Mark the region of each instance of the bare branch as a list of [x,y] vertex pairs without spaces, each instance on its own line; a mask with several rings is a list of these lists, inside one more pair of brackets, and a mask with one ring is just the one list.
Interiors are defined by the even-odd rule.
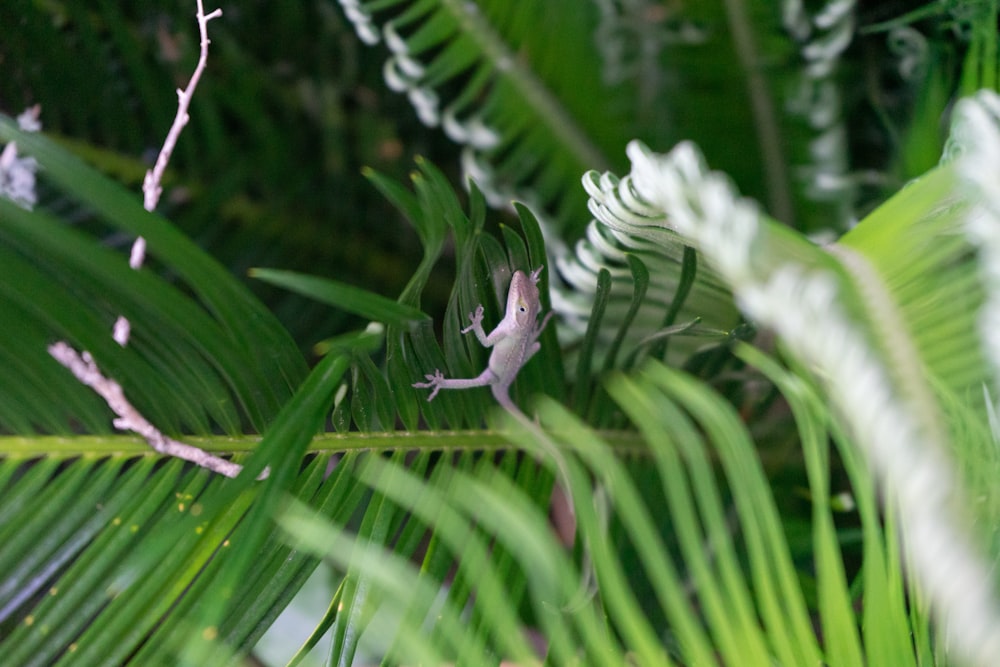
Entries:
[[161,181],[179,136],[189,119],[188,111],[193,93],[207,64],[209,42],[207,28],[208,21],[222,15],[222,9],[217,9],[207,15],[204,12],[202,0],[197,0],[197,18],[199,26],[201,51],[197,65],[186,88],[182,90],[178,89],[178,107],[176,115],[153,169],[148,171],[143,182],[144,204],[145,209],[151,212],[155,209],[162,191]]
[[[67,343],[61,341],[49,346],[48,350],[52,357],[73,373],[80,382],[91,388],[104,399],[113,412],[119,416],[113,422],[116,429],[133,432],[142,437],[157,452],[191,462],[214,472],[230,477],[235,477],[242,471],[243,466],[208,453],[201,449],[172,439],[165,435],[149,422],[128,400],[119,384],[103,375],[89,352],[79,353]],[[265,479],[270,472],[266,468],[257,479]]]
[[[197,0],[197,18],[200,35],[200,53],[198,62],[186,88],[177,90],[178,106],[175,117],[153,168],[147,171],[142,185],[144,209],[151,212],[155,210],[162,192],[162,179],[180,134],[189,120],[188,112],[194,91],[207,64],[209,41],[207,27],[209,21],[222,15],[222,9],[217,9],[206,15],[204,11],[203,0]],[[146,241],[141,235],[134,242],[131,250],[129,264],[132,269],[137,270],[144,264]],[[120,317],[115,326],[113,337],[122,347],[127,346],[130,335],[130,325],[127,319]]]
[[[68,344],[60,341],[47,348],[52,357],[73,373],[77,379],[100,395],[118,417],[112,422],[117,429],[131,431],[142,437],[157,452],[185,460],[228,477],[235,477],[243,470],[242,466],[205,452],[201,449],[167,437],[145,418],[127,399],[121,386],[115,381],[104,376],[90,354],[85,351],[81,354]],[[153,168],[147,172],[143,181],[144,208],[151,212],[156,209],[162,190],[161,181],[180,134],[189,119],[188,111],[193,93],[206,66],[209,41],[207,31],[207,22],[222,15],[221,9],[217,9],[206,15],[204,11],[203,0],[197,0],[197,17],[201,39],[199,60],[186,89],[178,91],[178,110]],[[130,336],[131,326],[127,317],[119,316],[114,324],[113,339],[122,347],[127,346]],[[145,259],[146,240],[140,236],[134,241],[128,265],[135,271],[141,268]],[[257,479],[268,477],[269,469],[265,469]]]

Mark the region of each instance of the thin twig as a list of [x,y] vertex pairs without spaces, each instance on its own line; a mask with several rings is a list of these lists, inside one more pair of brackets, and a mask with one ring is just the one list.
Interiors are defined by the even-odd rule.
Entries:
[[[104,376],[90,354],[85,351],[81,353],[65,342],[60,341],[47,348],[52,357],[72,372],[77,379],[100,395],[118,417],[113,423],[117,429],[131,431],[142,437],[157,452],[188,461],[228,477],[235,477],[243,470],[242,466],[206,452],[199,448],[167,437],[145,418],[127,399],[121,386],[113,380]],[[199,60],[186,89],[178,89],[178,110],[153,169],[147,171],[143,182],[144,208],[151,212],[156,208],[162,191],[161,181],[179,136],[189,119],[188,111],[193,93],[207,62],[209,40],[207,30],[207,22],[222,15],[221,8],[205,15],[202,0],[197,0],[197,17],[201,39]],[[113,339],[122,347],[127,346],[130,336],[131,324],[125,316],[119,316],[114,324]],[[139,270],[144,263],[146,240],[139,235],[133,244],[128,263],[133,270]],[[268,477],[269,469],[265,469],[257,479]]]
[[[102,397],[118,417],[112,422],[118,430],[133,432],[145,439],[154,450],[160,453],[185,460],[228,477],[236,477],[242,470],[242,466],[206,452],[200,448],[171,439],[156,428],[128,401],[121,386],[115,381],[104,376],[89,353],[79,353],[67,343],[61,341],[49,346],[48,350],[52,357],[69,370],[83,384],[91,388]],[[269,470],[265,470],[258,479],[264,479]]]
[[217,9],[207,15],[204,12],[202,0],[197,0],[197,17],[201,39],[199,60],[186,89],[178,89],[178,110],[153,169],[147,171],[143,184],[144,208],[149,211],[153,211],[158,203],[162,190],[161,181],[179,136],[189,119],[188,111],[193,93],[207,64],[209,42],[207,28],[207,22],[222,15],[222,9]]
[[[162,192],[162,179],[179,137],[183,129],[189,121],[189,110],[194,91],[207,64],[209,40],[207,26],[209,21],[222,15],[222,9],[217,9],[206,15],[204,9],[202,0],[197,0],[197,18],[200,35],[200,53],[198,62],[186,88],[177,90],[178,106],[176,114],[153,168],[146,172],[143,183],[143,205],[146,210],[151,212],[155,210]],[[123,316],[118,316],[113,329],[113,338],[122,348],[127,345],[130,337],[131,325],[128,319]],[[132,269],[137,270],[143,266],[147,244],[143,236],[135,238],[131,251],[129,264]]]

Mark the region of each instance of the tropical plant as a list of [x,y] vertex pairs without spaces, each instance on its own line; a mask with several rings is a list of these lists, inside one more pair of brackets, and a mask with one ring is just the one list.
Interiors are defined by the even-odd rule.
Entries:
[[[174,103],[156,54],[182,77],[198,48],[165,7],[13,2],[0,7],[0,26],[21,25],[0,48],[6,68],[0,100],[42,102],[43,135],[0,115],[0,193],[0,241],[0,656],[10,665],[299,664],[470,664],[993,665],[1000,659],[1000,597],[991,564],[1000,552],[996,400],[1000,343],[996,339],[1000,139],[995,2],[928,5],[900,17],[845,2],[671,4],[629,0],[559,1],[341,0],[342,16],[327,5],[230,7],[213,27],[208,85],[193,100],[191,128],[174,161],[161,214],[145,211],[136,192],[143,145],[164,128]],[[518,376],[512,397],[535,421],[500,411],[484,390],[446,391],[432,402],[412,384],[437,367],[458,378],[479,375],[488,356],[462,329],[478,303],[498,322],[512,271],[540,267],[543,309],[557,312],[537,354]],[[48,355],[57,339],[87,352],[144,416],[165,432],[244,466],[234,479],[155,453],[139,438],[114,433],[108,406]],[[348,156],[362,156],[368,183],[409,223],[419,244],[401,244],[384,208],[352,182]],[[275,649],[287,616],[315,589],[327,594],[293,650]],[[420,122],[442,128],[463,153],[413,123],[411,113],[372,92],[383,72],[389,89],[405,92]],[[91,95],[61,107],[55,81],[63,68]],[[136,235],[147,239],[151,263],[135,272],[120,245]],[[109,334],[119,314],[132,321],[133,341],[123,348]],[[398,182],[415,146],[425,149],[407,188]],[[471,178],[461,195],[450,178],[459,162]],[[38,176],[37,188],[12,181],[17,168]],[[305,268],[319,255],[338,280]],[[99,67],[79,68],[73,50],[88,52]],[[948,145],[936,126],[952,106]],[[345,282],[354,270],[372,278],[366,288]],[[452,288],[443,290],[441,265],[454,266]]]

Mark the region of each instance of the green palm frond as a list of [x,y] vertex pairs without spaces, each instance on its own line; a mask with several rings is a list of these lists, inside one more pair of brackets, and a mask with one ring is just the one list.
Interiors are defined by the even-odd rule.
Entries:
[[[321,425],[331,397],[348,363],[341,357],[329,357],[317,367],[267,431],[259,447],[252,442],[229,443],[228,451],[257,450],[244,475],[234,481],[149,455],[138,455],[135,442],[78,444],[78,453],[46,449],[47,440],[4,442],[4,567],[2,616],[4,653],[13,664],[52,664],[59,659],[90,664],[152,664],[177,663],[181,647],[195,655],[218,649],[217,636],[233,648],[253,641],[316,563],[269,536],[270,511],[288,492],[320,509],[348,511],[348,490],[326,475],[330,455],[315,456],[300,467],[304,450]],[[269,462],[272,475],[257,486],[252,478]],[[190,659],[191,664],[205,664],[205,659]]]
[[[50,664],[59,658],[93,664],[115,664],[153,654],[161,661],[191,636],[191,616],[172,610],[208,600],[243,600],[227,609],[201,604],[202,621],[235,645],[259,635],[265,622],[315,564],[275,541],[263,543],[270,510],[288,489],[319,507],[328,491],[321,487],[328,457],[320,456],[299,471],[301,452],[321,426],[331,397],[347,364],[341,356],[322,362],[290,401],[305,376],[305,364],[287,333],[249,291],[162,219],[143,210],[136,197],[90,169],[45,138],[19,132],[9,119],[0,118],[0,134],[39,161],[46,181],[86,207],[110,227],[146,237],[154,265],[172,277],[169,281],[151,270],[131,271],[126,258],[109,251],[92,235],[69,226],[41,209],[30,211],[0,200],[0,232],[4,257],[2,316],[17,340],[6,351],[21,353],[3,368],[5,430],[56,432],[64,438],[3,438],[2,461],[4,549],[0,623],[5,655],[12,664]],[[109,410],[46,354],[47,345],[62,338],[91,352],[108,374],[120,381],[141,411],[169,433],[236,433],[269,427],[262,444],[216,437],[208,445],[226,453],[261,452],[249,466],[259,472],[268,461],[276,478],[264,486],[252,486],[254,473],[232,482],[153,456],[147,446],[108,437],[64,439],[82,425],[95,434],[109,431]],[[135,334],[129,348],[121,348],[111,340],[110,325],[121,312],[130,316]],[[238,581],[260,544],[263,579]],[[218,552],[237,538],[254,545],[227,559]],[[292,454],[278,462],[280,449]]]
[[589,35],[597,19],[594,5],[573,2],[513,4],[501,2],[361,2],[346,0],[340,3],[363,41],[372,45],[383,40],[391,54],[385,65],[385,80],[391,89],[406,93],[424,124],[442,127],[451,138],[467,148],[463,159],[467,173],[489,192],[494,204],[503,205],[517,192],[523,200],[529,188],[532,200],[551,211],[555,220],[565,227],[580,217],[582,199],[566,186],[589,165],[607,163],[603,149],[624,139],[615,135],[607,121],[612,107],[587,93],[600,64]]
[[[975,30],[948,46],[946,33],[961,22],[958,3],[914,19],[932,54],[904,84],[874,81],[897,63],[876,56],[866,65],[845,49],[860,35],[901,28],[910,18],[881,22],[858,34],[855,3],[494,2],[340,0],[359,35],[390,50],[384,78],[465,149],[468,193],[455,193],[448,169],[419,158],[408,189],[395,180],[416,148],[438,160],[442,152],[372,91],[380,64],[344,35],[344,20],[332,4],[242,8],[213,34],[213,78],[196,105],[163,217],[143,211],[136,196],[71,156],[66,147],[127,183],[143,171],[137,156],[169,123],[174,76],[185,77],[195,49],[156,0],[96,7],[15,1],[0,7],[0,25],[23,14],[22,30],[0,44],[5,100],[36,90],[45,108],[63,92],[49,70],[35,85],[36,44],[65,43],[50,68],[95,63],[75,80],[94,95],[51,113],[57,138],[27,134],[0,116],[0,138],[41,162],[41,203],[30,211],[0,199],[0,653],[11,665],[248,664],[274,621],[320,566],[329,581],[328,609],[298,652],[273,659],[300,665],[326,634],[330,663],[874,665],[994,664],[999,653],[996,578],[987,566],[998,553],[996,326],[995,234],[1000,102],[988,94],[958,104],[948,160],[927,171],[941,150],[934,128],[954,86],[950,59],[963,49],[977,85],[995,85],[995,2],[976,9]],[[460,331],[481,302],[489,324],[501,318],[510,274],[542,265],[542,308],[560,313],[512,389],[513,400],[538,420],[509,420],[485,390],[444,392],[432,402],[412,384],[437,367],[458,378],[479,374],[489,353]],[[46,346],[61,338],[89,351],[148,417],[165,430],[247,467],[229,480],[156,454],[136,438],[112,434],[108,408],[47,355]],[[856,93],[841,78],[845,56],[861,73],[880,128],[845,138]],[[842,230],[875,190],[925,171],[836,242],[819,246],[797,231]],[[115,246],[140,233],[149,241],[151,263],[135,273]],[[491,234],[486,202],[504,204],[512,192],[528,203]],[[614,176],[626,139],[658,147],[693,138],[666,155],[629,143],[630,175]],[[853,156],[860,136],[893,146],[883,163]],[[134,343],[122,350],[108,333],[119,313],[133,320]],[[368,199],[379,193],[413,226],[414,239]],[[377,166],[364,172],[374,188],[356,188],[351,156]],[[380,279],[364,290],[351,271],[367,263]],[[930,82],[916,109],[897,116],[922,83]],[[320,341],[311,373],[299,350]],[[318,315],[279,322],[304,304]],[[235,276],[259,265],[249,289]]]
[[435,1],[431,2],[341,0],[341,6],[365,44],[384,43],[390,53],[384,67],[388,87],[407,94],[418,116],[464,147],[464,168],[501,206],[513,197],[530,203],[574,238],[582,231],[582,202],[571,182],[587,168],[604,169],[615,164],[618,148],[632,137],[660,147],[686,139],[695,140],[712,162],[731,175],[743,190],[765,201],[774,216],[805,229],[842,228],[851,217],[858,184],[851,174],[844,136],[846,103],[840,91],[840,62],[856,31],[855,2],[829,2],[807,7],[797,2],[700,3],[692,5],[616,1],[524,3]]
[[[215,426],[234,434],[246,423],[260,430],[275,414],[304,374],[305,364],[286,331],[243,286],[161,218],[144,210],[136,198],[42,137],[19,131],[11,119],[0,117],[0,136],[39,161],[46,179],[99,215],[105,223],[130,235],[142,235],[148,240],[152,257],[176,275],[177,286],[146,272],[131,271],[125,259],[103,247],[99,239],[65,225],[41,209],[28,211],[1,200],[3,245],[4,320],[20,339],[14,349],[25,348],[36,363],[6,365],[4,384],[16,396],[20,387],[37,392],[34,368],[42,367],[42,376],[53,380],[46,390],[61,398],[53,402],[88,408],[77,417],[92,425],[102,421],[94,410],[102,409],[75,380],[38,359],[50,343],[63,337],[87,350],[133,394],[143,410],[171,432],[207,433]],[[131,318],[139,332],[133,349],[122,350],[107,333],[119,313]],[[54,420],[28,414],[24,418],[50,432],[67,432],[66,415]],[[44,405],[45,401],[26,401],[23,405]]]
[[[486,205],[476,198],[467,217],[443,175],[426,162],[414,177],[415,196],[375,174],[372,179],[410,216],[426,243],[426,260],[399,304],[340,285],[274,271],[262,275],[382,321],[385,337],[375,329],[339,340],[300,386],[302,360],[284,331],[247,291],[162,220],[142,210],[134,198],[42,137],[25,135],[4,118],[0,131],[39,162],[45,177],[64,192],[77,196],[111,225],[146,237],[156,266],[186,288],[182,291],[149,269],[137,272],[91,237],[38,210],[30,211],[0,200],[0,219],[10,280],[4,282],[3,313],[16,332],[33,331],[19,342],[33,352],[6,368],[3,385],[18,389],[41,367],[52,380],[47,396],[63,391],[77,400],[37,415],[23,408],[52,402],[30,396],[5,404],[6,427],[69,433],[76,419],[106,433],[110,416],[104,406],[43,353],[48,342],[62,336],[90,350],[141,409],[173,433],[262,428],[264,438],[214,437],[195,439],[208,450],[236,456],[248,469],[234,481],[167,461],[133,439],[8,437],[0,441],[5,544],[0,553],[6,575],[0,583],[4,653],[20,664],[80,660],[90,664],[207,663],[248,651],[306,579],[318,561],[270,535],[271,516],[289,494],[330,519],[346,521],[358,516],[379,535],[392,537],[406,516],[366,497],[354,476],[353,449],[419,450],[426,468],[442,448],[466,450],[465,461],[487,446],[508,458],[498,469],[514,473],[517,454],[508,444],[482,432],[453,437],[385,433],[379,445],[368,432],[393,430],[397,417],[415,429],[422,411],[429,422],[480,424],[488,397],[461,396],[428,404],[412,384],[428,361],[459,368],[474,367],[459,324],[478,301],[491,305],[491,317],[513,265],[527,268],[545,256],[537,223],[525,210],[526,240],[508,231],[509,254],[481,232]],[[443,355],[428,319],[416,307],[424,283],[449,231],[459,240],[461,273]],[[333,419],[366,432],[305,450],[322,429],[338,390],[349,386],[348,417]],[[560,386],[558,362],[544,353],[524,377],[525,386]],[[119,312],[129,313],[135,333],[134,343],[123,350],[110,340],[110,324]],[[552,480],[533,467],[526,473],[532,498],[546,498]],[[370,358],[386,337],[398,358],[383,372]],[[443,559],[431,572],[444,578],[451,561]],[[267,464],[272,472],[263,484],[251,481]],[[333,456],[344,456],[329,476]],[[59,303],[52,313],[38,305]],[[266,400],[281,407],[268,413]],[[239,373],[259,374],[251,382]],[[421,542],[408,540],[411,553]]]
[[[345,573],[397,623],[398,635],[386,658],[392,664],[420,659],[430,663],[494,664],[498,659],[532,662],[538,658],[518,620],[522,606],[532,609],[529,626],[543,636],[549,659],[555,663],[610,664],[630,660],[640,664],[808,664],[824,661],[834,664],[916,664],[917,655],[931,651],[924,610],[907,608],[908,588],[879,511],[865,465],[853,455],[856,446],[835,429],[816,389],[757,351],[742,347],[739,354],[777,383],[792,406],[805,447],[814,530],[809,538],[812,564],[804,565],[785,537],[776,501],[747,430],[727,402],[690,378],[654,363],[634,378],[616,377],[609,393],[640,430],[642,443],[599,436],[553,401],[541,406],[543,432],[519,430],[518,440],[531,449],[550,437],[564,455],[583,558],[573,558],[553,537],[542,509],[491,464],[440,466],[429,476],[398,461],[371,457],[360,463],[359,479],[412,516],[437,546],[415,563],[396,549],[382,549],[386,537],[330,522],[298,504],[288,508],[278,520],[295,545],[323,559],[332,570]],[[832,434],[846,461],[858,504],[864,544],[863,571],[847,571],[830,498],[828,437]],[[847,584],[853,576],[863,577],[867,591],[878,591],[878,603],[865,607],[862,636]],[[461,562],[454,579],[435,579],[428,566],[438,557]],[[380,627],[341,608],[357,632],[380,632]],[[669,629],[666,639],[648,621],[661,615]],[[498,589],[498,566],[509,557],[510,566]],[[622,569],[626,551],[636,554],[629,570]],[[806,600],[814,595],[820,611],[816,617]],[[503,558],[485,557],[488,542]],[[735,516],[727,510],[727,495],[733,494]]]
[[[969,437],[976,427],[948,420],[973,418],[985,427],[982,391],[994,396],[995,375],[985,361],[975,318],[985,299],[972,244],[965,231],[967,217],[976,217],[982,195],[960,188],[955,172],[972,168],[960,156],[927,174],[878,209],[837,244],[820,248],[764,217],[752,202],[739,198],[725,176],[707,170],[693,145],[683,144],[661,156],[634,142],[628,149],[634,165],[630,175],[620,180],[591,177],[592,208],[604,224],[630,235],[676,236],[695,247],[719,271],[743,308],[757,322],[774,328],[788,348],[816,368],[844,419],[887,484],[903,530],[914,542],[905,552],[933,604],[946,620],[962,651],[980,661],[999,651],[989,640],[996,622],[991,594],[972,582],[989,578],[980,539],[967,532],[966,521],[977,515],[963,499],[972,489],[948,461],[953,452],[979,445]],[[962,577],[942,579],[939,559],[943,551],[961,565]],[[944,405],[954,399],[968,408],[957,413]],[[985,94],[978,106],[993,106],[993,97]]]

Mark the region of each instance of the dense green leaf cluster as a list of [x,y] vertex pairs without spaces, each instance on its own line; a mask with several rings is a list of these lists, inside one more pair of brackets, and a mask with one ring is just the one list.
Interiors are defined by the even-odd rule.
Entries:
[[[39,162],[39,204],[30,210],[0,197],[0,661],[5,665],[246,665],[266,654],[274,664],[467,664],[992,665],[1000,658],[997,577],[989,567],[1000,551],[996,402],[999,344],[988,323],[1000,289],[991,270],[1000,210],[988,178],[1000,168],[1000,99],[989,93],[951,104],[981,88],[997,89],[997,3],[939,3],[904,12],[846,2],[755,2],[355,0],[230,6],[210,27],[212,55],[156,214],[143,210],[138,192],[146,151],[162,137],[198,50],[188,9],[155,0],[117,5],[15,1],[0,6],[0,102],[7,114],[39,101],[45,134],[28,133],[0,114],[0,142]],[[512,398],[532,419],[499,411],[486,389],[442,392],[432,403],[412,384],[438,368],[449,377],[478,376],[490,354],[461,331],[481,303],[487,327],[500,321],[512,272],[540,267],[542,309],[558,315],[513,387]],[[59,339],[88,352],[143,414],[163,431],[246,466],[233,480],[156,454],[139,438],[114,434],[110,409],[46,352]],[[317,570],[330,576],[329,605],[295,647],[278,649],[282,611],[300,609],[299,593]],[[140,234],[150,246],[146,268],[130,270],[122,245]],[[109,335],[119,314],[132,320],[133,341],[123,349]],[[959,121],[942,162],[942,115],[954,105]]]

